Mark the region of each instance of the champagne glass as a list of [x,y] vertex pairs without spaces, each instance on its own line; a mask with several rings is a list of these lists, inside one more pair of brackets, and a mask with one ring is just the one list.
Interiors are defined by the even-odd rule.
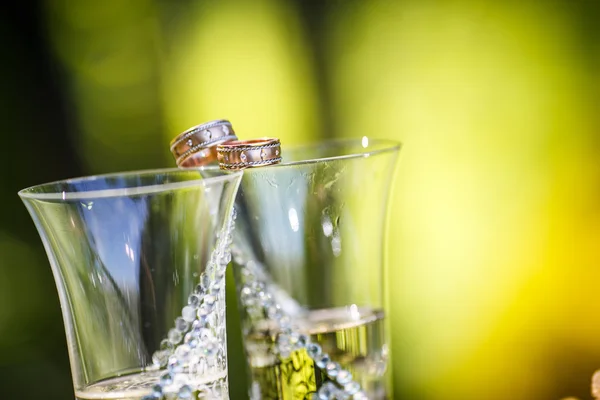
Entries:
[[120,173],[67,180],[35,186],[18,192],[38,230],[50,262],[61,303],[75,394],[78,400],[104,399],[123,400],[155,399],[228,399],[224,277],[230,254],[233,204],[242,173],[220,171],[217,167],[186,170],[170,169]]
[[364,399],[391,399],[389,338],[386,320],[384,244],[389,195],[400,145],[389,140],[370,140],[365,137],[357,140],[334,140],[301,147],[282,148],[282,164],[245,170],[236,201],[237,221],[233,247],[234,272],[242,318],[243,339],[247,358],[250,386],[248,390],[252,399]]

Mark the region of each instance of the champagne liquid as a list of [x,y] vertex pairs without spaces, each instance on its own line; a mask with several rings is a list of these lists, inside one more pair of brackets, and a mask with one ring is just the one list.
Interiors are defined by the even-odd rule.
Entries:
[[[164,371],[158,372],[135,374],[107,380],[92,385],[81,391],[75,391],[76,400],[140,400],[145,396],[151,394],[153,386],[159,382],[160,376]],[[203,377],[201,380],[192,381],[187,383],[190,387],[195,389],[190,399],[219,399],[228,400],[227,379],[227,373],[225,371],[217,375]],[[173,392],[165,391],[166,399],[178,399],[177,394],[178,386],[174,385]]]
[[[317,343],[322,347],[322,351],[327,354],[343,368],[352,373],[353,380],[359,383],[370,399],[387,399],[387,383],[385,374],[388,352],[385,340],[384,316],[383,311],[354,307],[312,311],[299,322],[300,330],[310,336],[312,342]],[[328,379],[303,349],[292,352],[289,358],[281,358],[273,352],[275,333],[266,325],[246,337],[246,350],[248,354],[252,383],[251,398],[265,400],[271,399],[294,400],[303,400],[318,390],[323,383]]]

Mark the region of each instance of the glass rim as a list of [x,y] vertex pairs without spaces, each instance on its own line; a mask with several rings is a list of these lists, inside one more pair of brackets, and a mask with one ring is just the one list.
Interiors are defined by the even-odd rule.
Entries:
[[[234,180],[237,176],[241,178],[243,171],[222,170],[217,166],[202,166],[204,167],[180,168],[167,168],[145,169],[110,173],[76,177],[48,182],[27,187],[18,191],[19,197],[23,199],[38,200],[57,200],[61,201],[95,199],[106,198],[123,197],[156,193],[160,191],[182,189],[200,185],[206,187],[224,181]],[[198,179],[194,179],[178,182],[159,183],[142,186],[133,186],[118,188],[94,189],[80,192],[64,191],[57,191],[48,193],[36,193],[35,190],[45,187],[57,186],[61,184],[72,184],[90,182],[102,179],[118,177],[122,178],[156,174],[168,174],[172,175],[188,173],[193,171],[204,171],[217,172],[219,175]]]
[[[341,160],[357,158],[364,158],[390,152],[399,151],[403,146],[402,142],[389,139],[370,138],[364,136],[361,138],[335,138],[318,141],[311,143],[292,145],[282,148],[282,153],[284,157],[284,161],[278,164],[269,166],[273,168],[317,163],[317,162]],[[297,151],[313,148],[320,148],[335,147],[348,144],[361,146],[365,151],[334,156],[316,157],[308,159],[291,161],[285,161],[285,157],[286,149]],[[379,145],[378,149],[369,150],[370,145]],[[365,145],[365,138],[368,143]]]

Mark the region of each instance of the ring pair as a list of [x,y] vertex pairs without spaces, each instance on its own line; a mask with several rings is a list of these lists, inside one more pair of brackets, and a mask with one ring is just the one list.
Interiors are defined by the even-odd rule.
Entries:
[[183,132],[171,141],[170,148],[178,166],[183,167],[204,166],[217,160],[221,169],[236,170],[252,167],[271,165],[281,162],[281,147],[279,139],[273,138],[264,138],[248,140],[238,140],[231,124],[228,120],[215,120],[195,126]]

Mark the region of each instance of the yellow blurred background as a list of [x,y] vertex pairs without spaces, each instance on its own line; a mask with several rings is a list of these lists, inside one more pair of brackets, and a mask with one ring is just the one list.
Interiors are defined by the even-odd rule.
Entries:
[[[169,139],[190,126],[210,119],[229,118],[241,137],[278,136],[286,146],[331,137],[372,137],[397,139],[404,143],[390,210],[388,258],[395,398],[430,400],[591,398],[589,384],[593,372],[600,364],[600,2],[577,0],[517,1],[435,0],[220,0],[108,0],[100,2],[49,0],[10,6],[0,18],[2,89],[0,93],[3,127],[0,208],[0,399],[64,399],[73,397],[57,295],[41,242],[15,191],[29,185],[78,175],[175,165],[168,152]],[[236,325],[229,329],[231,399],[245,398],[244,366]]]

